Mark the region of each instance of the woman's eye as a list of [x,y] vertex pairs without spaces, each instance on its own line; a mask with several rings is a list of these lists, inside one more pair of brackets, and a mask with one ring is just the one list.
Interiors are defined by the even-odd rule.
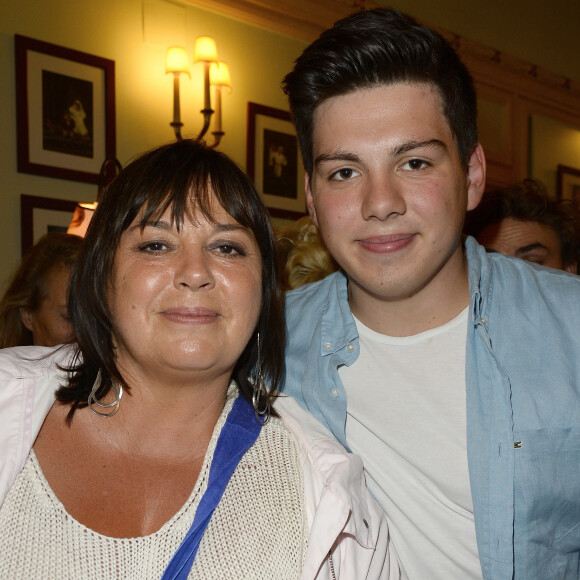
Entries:
[[350,168],[342,168],[331,175],[331,180],[343,181],[348,180],[355,176],[358,173],[354,169]]
[[245,255],[245,252],[243,248],[237,244],[227,243],[221,243],[216,246],[216,248],[220,254],[230,256],[241,255]]
[[159,253],[167,249],[167,245],[162,242],[153,241],[155,242],[148,242],[140,245],[139,248],[140,251],[151,253]]

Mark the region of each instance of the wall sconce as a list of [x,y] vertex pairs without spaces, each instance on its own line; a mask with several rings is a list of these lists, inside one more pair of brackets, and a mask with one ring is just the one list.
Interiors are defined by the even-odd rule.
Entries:
[[173,121],[170,125],[173,127],[177,140],[182,139],[180,130],[183,125],[180,118],[180,99],[179,95],[180,89],[180,74],[184,73],[191,77],[189,67],[187,54],[184,48],[176,46],[168,48],[166,56],[166,74],[173,73],[174,77]]
[[[214,141],[209,147],[216,147],[225,133],[222,128],[221,109],[221,89],[225,86],[231,89],[231,82],[228,69],[226,64],[218,61],[217,50],[214,39],[206,36],[196,38],[193,63],[202,62],[204,66],[204,106],[201,112],[203,116],[203,127],[195,139],[199,141],[204,137],[209,128],[212,116],[215,112],[214,137]],[[166,74],[173,73],[174,79],[173,104],[174,102],[173,121],[169,125],[173,127],[177,141],[182,139],[181,130],[182,124],[180,110],[180,94],[179,79],[181,74],[187,74],[191,78],[187,54],[184,48],[175,46],[168,48],[166,58]],[[211,107],[210,85],[215,87],[215,111]]]
[[210,84],[214,86],[215,104],[215,108],[214,129],[213,134],[217,145],[225,133],[223,132],[222,127],[221,100],[222,88],[227,87],[231,93],[231,81],[228,66],[223,62],[220,61],[216,63],[211,63],[210,70]]

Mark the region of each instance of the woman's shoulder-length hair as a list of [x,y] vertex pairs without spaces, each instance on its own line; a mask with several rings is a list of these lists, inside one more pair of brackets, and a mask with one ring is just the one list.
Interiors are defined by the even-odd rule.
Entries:
[[77,347],[70,382],[56,393],[60,402],[70,404],[69,422],[77,408],[85,407],[99,369],[103,380],[97,395],[100,399],[111,390],[113,381],[128,388],[115,363],[113,322],[108,300],[115,256],[122,235],[139,215],[141,225],[153,222],[168,211],[177,229],[190,217],[192,207],[211,220],[211,200],[216,199],[229,215],[253,233],[260,251],[262,268],[262,307],[256,329],[235,367],[232,378],[236,381],[244,397],[252,401],[252,387],[248,380],[253,378],[258,356],[256,333],[260,332],[261,342],[262,373],[274,391],[282,377],[285,340],[285,328],[281,292],[277,273],[274,235],[268,214],[258,193],[246,175],[225,155],[195,141],[182,140],[157,148],[142,155],[127,166],[106,189],[88,229],[82,253],[72,274],[69,302],[69,308],[77,338]]

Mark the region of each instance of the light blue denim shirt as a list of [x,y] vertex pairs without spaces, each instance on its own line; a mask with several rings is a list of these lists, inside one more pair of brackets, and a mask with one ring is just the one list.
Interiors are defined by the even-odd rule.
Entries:
[[[468,459],[479,555],[485,580],[514,580],[580,579],[580,277],[487,252],[470,237],[465,244],[469,270],[470,306],[466,355],[467,433]],[[287,293],[288,340],[284,392],[293,396],[322,422],[348,450],[345,432],[347,400],[337,367],[354,363],[359,354],[358,334],[348,303],[346,278],[340,271],[318,282]]]

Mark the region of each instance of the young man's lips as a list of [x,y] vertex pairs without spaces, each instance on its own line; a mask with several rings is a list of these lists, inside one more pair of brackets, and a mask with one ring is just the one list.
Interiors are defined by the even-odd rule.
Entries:
[[180,307],[176,308],[169,308],[161,312],[160,314],[171,321],[180,324],[208,324],[216,321],[218,317],[217,312],[206,308],[189,308]]
[[388,253],[395,252],[406,247],[411,243],[415,236],[415,234],[390,234],[388,235],[375,236],[359,239],[357,240],[358,244],[365,249],[375,253]]

